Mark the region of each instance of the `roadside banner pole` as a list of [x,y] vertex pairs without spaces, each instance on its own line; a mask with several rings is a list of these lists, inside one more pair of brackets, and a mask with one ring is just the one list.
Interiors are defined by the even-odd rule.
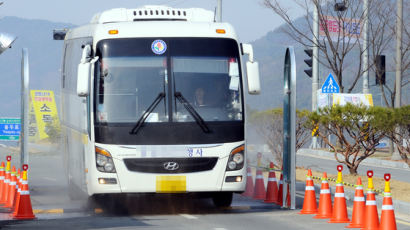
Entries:
[[[286,50],[284,66],[284,81],[283,126],[283,183],[284,181],[283,190],[283,203],[282,207],[293,209],[295,209],[295,200],[296,182],[295,169],[296,155],[295,151],[296,143],[296,133],[295,129],[296,115],[296,65],[294,49],[291,45]],[[287,203],[287,188],[290,184],[290,204]]]

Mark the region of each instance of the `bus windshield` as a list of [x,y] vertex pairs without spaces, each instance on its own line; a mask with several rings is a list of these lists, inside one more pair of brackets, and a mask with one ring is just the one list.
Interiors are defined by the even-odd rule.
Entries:
[[[95,88],[95,123],[136,123],[142,120],[146,123],[183,122],[194,122],[199,120],[186,108],[192,108],[205,122],[216,121],[243,121],[242,88],[238,46],[236,42],[228,39],[194,38],[177,38],[160,40],[167,46],[167,50],[160,54],[154,52],[152,44],[159,39],[136,38],[132,39],[114,39],[99,41],[96,54],[101,58],[96,67]],[[166,95],[157,103],[156,99],[159,94]],[[183,104],[175,95],[179,95],[185,99]],[[148,114],[147,111],[154,102],[155,106]],[[147,119],[140,119],[144,115]]]
[[[236,58],[222,57],[173,57],[172,62],[172,71],[175,83],[175,92],[180,92],[187,100],[201,117],[206,121],[219,121],[242,120],[242,108],[239,83],[239,70],[238,63]],[[182,104],[176,102],[174,121],[178,122],[193,121],[193,117],[188,113]]]
[[[136,122],[139,118],[155,100],[159,93],[164,92],[166,72],[165,57],[104,57],[100,63],[100,76],[97,80],[96,96],[97,109],[96,118],[98,122],[120,123],[123,122],[125,123]],[[165,100],[162,100],[156,107],[146,120],[149,122],[161,122],[168,121],[165,111]]]

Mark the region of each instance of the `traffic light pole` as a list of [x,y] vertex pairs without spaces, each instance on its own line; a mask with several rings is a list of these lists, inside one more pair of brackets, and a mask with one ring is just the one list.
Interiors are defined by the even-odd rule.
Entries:
[[[319,78],[318,74],[319,70],[319,46],[318,48],[319,42],[319,16],[318,9],[319,0],[318,1],[318,2],[314,3],[313,16],[313,47],[312,68],[312,112],[317,110],[317,91],[319,88]],[[311,148],[317,148],[317,137],[313,136],[315,137],[312,137],[312,141]]]

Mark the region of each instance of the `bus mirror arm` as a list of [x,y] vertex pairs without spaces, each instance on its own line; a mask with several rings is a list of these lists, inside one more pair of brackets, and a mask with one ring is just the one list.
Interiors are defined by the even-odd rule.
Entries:
[[260,92],[259,66],[258,62],[254,61],[254,57],[253,48],[251,44],[241,44],[242,49],[243,53],[248,55],[249,60],[246,64],[247,75],[248,85],[248,90],[249,94],[259,94]]

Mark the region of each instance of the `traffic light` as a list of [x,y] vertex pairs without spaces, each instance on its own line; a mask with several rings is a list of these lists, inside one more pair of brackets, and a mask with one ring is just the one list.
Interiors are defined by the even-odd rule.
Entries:
[[381,85],[379,84],[385,85],[385,55],[377,55],[376,58],[376,85]]
[[309,57],[309,59],[304,59],[304,61],[308,66],[309,68],[304,70],[304,71],[311,79],[312,75],[312,70],[313,54],[313,50],[311,49],[305,49],[304,51]]
[[334,6],[334,11],[345,11],[347,8],[346,4],[344,0],[343,1],[341,0],[336,0],[336,2]]

